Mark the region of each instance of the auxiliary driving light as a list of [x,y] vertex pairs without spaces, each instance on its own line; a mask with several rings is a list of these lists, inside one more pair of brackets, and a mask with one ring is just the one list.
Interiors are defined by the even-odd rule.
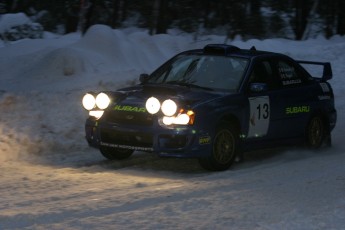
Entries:
[[95,107],[96,103],[96,100],[94,96],[88,93],[86,94],[85,94],[82,100],[83,107],[87,110],[91,110]]
[[167,100],[165,100],[162,104],[161,109],[164,115],[168,116],[172,116],[176,113],[177,109],[177,105],[173,100],[169,99]]
[[154,114],[158,113],[158,110],[159,112],[161,106],[159,101],[158,99],[154,97],[150,97],[146,102],[146,109],[150,114]]
[[99,93],[96,98],[96,104],[98,108],[102,110],[106,109],[109,105],[110,103],[110,99],[108,95],[104,93]]

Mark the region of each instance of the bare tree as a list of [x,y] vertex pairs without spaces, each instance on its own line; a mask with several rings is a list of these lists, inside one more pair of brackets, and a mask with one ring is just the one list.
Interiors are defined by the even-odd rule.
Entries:
[[155,0],[153,5],[152,12],[150,27],[150,34],[155,34],[166,33],[167,27],[168,0]]
[[311,28],[314,21],[313,20],[317,11],[318,6],[319,4],[319,0],[314,0],[314,2],[310,11],[308,14],[306,22],[305,31],[304,29],[303,35],[301,39],[304,40],[308,38],[311,31]]
[[307,20],[309,13],[309,4],[308,0],[295,0],[296,11],[295,18],[295,30],[294,28],[295,35],[295,39],[297,40],[301,40],[303,37],[303,35],[307,25]]
[[337,19],[338,17],[337,24],[337,34],[341,35],[345,35],[345,2],[342,0],[338,0],[338,10]]
[[126,17],[126,7],[127,5],[125,0],[113,0],[113,7],[112,16],[111,25],[114,29],[115,28],[121,25],[121,23]]

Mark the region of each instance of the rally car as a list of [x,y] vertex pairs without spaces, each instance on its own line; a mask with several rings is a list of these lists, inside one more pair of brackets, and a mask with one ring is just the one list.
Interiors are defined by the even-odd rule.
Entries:
[[[256,50],[254,46],[250,49],[241,49],[235,46],[220,44],[210,44],[201,49],[191,50],[177,54],[151,74],[141,74],[138,85],[109,92],[87,93],[82,100],[83,105],[90,113],[85,125],[86,139],[90,146],[98,148],[105,158],[118,160],[130,157],[134,151],[152,152],[165,157],[179,157],[198,158],[202,167],[209,170],[227,170],[236,159],[241,159],[243,152],[263,148],[285,145],[303,145],[313,149],[331,145],[331,132],[335,126],[337,116],[335,108],[333,91],[328,81],[333,77],[330,62],[297,61],[283,54]],[[323,70],[319,77],[313,77],[302,67],[306,65],[318,66]]]

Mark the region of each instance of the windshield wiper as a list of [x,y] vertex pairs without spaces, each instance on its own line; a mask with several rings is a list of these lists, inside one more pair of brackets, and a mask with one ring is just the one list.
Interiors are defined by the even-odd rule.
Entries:
[[190,88],[196,88],[212,91],[214,90],[212,88],[200,86],[195,84],[181,81],[170,81],[165,83],[166,84],[172,84],[176,85],[183,86]]

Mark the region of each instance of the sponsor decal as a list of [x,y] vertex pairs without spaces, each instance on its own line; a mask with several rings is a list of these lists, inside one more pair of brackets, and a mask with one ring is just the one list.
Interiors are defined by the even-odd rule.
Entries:
[[305,113],[309,113],[310,111],[310,106],[295,106],[293,107],[287,107],[285,110],[286,114],[292,114]]
[[282,81],[283,85],[287,85],[298,84],[302,82],[301,79],[295,79],[291,80],[286,80]]
[[318,96],[319,100],[329,100],[332,98],[330,96],[324,95],[322,96]]
[[199,137],[199,144],[202,145],[206,144],[210,144],[211,140],[211,137],[209,136],[201,136],[203,137]]
[[104,142],[100,142],[101,147],[102,146],[116,148],[127,149],[139,151],[153,151],[153,148],[151,147],[144,147],[132,146],[117,144],[108,143]]
[[141,113],[141,112],[145,113],[146,111],[146,109],[142,107],[131,106],[125,105],[115,105],[115,108],[114,106],[113,110],[120,111],[135,112]]
[[250,107],[249,116],[249,128],[247,137],[249,138],[254,137],[261,137],[266,135],[267,133],[270,122],[270,101],[268,96],[261,96],[259,97],[252,97],[248,98]]

